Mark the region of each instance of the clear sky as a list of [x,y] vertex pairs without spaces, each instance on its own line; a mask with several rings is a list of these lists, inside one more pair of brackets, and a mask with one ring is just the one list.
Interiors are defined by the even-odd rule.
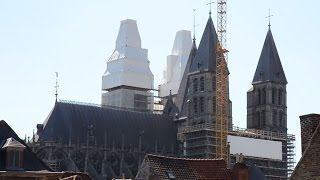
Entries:
[[[54,94],[55,72],[59,72],[59,99],[96,103],[100,103],[101,89],[101,77],[106,68],[106,61],[112,53],[115,47],[115,42],[121,20],[129,18],[137,20],[143,47],[149,50],[149,57],[151,69],[155,77],[155,88],[161,80],[166,61],[166,57],[171,51],[176,31],[183,29],[193,30],[193,9],[196,9],[196,38],[199,43],[208,15],[208,0],[164,0],[160,1],[140,0],[45,0],[0,0],[0,119],[4,119],[23,139],[26,133],[30,136],[37,123],[42,123],[53,108],[55,99]],[[271,28],[288,82],[287,90],[288,110],[288,125],[289,133],[295,134],[297,138],[296,145],[297,161],[300,157],[300,131],[299,116],[309,113],[320,113],[318,102],[320,102],[319,87],[319,71],[320,14],[319,9],[320,1],[310,0],[232,0],[228,0],[227,45],[229,51],[230,87],[230,96],[233,103],[233,114],[234,124],[246,128],[246,92],[250,89],[253,76],[268,28],[268,8],[272,9]],[[216,2],[212,6],[212,18],[216,23]]]

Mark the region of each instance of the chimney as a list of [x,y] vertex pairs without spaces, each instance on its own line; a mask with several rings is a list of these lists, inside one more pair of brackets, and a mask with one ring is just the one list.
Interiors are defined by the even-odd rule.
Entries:
[[308,115],[304,115],[300,116],[301,134],[301,144],[302,154],[303,154],[305,150],[308,145],[309,141],[314,133],[314,132],[320,123],[320,114],[306,114]]

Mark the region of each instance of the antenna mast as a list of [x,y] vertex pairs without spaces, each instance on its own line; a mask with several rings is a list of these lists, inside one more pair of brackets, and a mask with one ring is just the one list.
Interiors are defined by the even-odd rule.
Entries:
[[55,91],[56,103],[58,99],[58,86],[59,88],[58,81],[58,72],[55,72],[56,78],[56,82],[54,87],[55,89]]

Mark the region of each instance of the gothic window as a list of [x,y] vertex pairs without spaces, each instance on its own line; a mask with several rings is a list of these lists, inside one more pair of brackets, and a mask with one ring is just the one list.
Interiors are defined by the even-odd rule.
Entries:
[[281,110],[279,113],[279,126],[282,127],[283,125],[283,113]]
[[279,89],[278,94],[278,104],[281,105],[282,103],[282,91],[283,90]]
[[262,111],[262,126],[265,127],[266,125],[266,111],[264,111],[266,110]]
[[256,121],[257,127],[260,127],[261,126],[260,119],[260,112],[256,112]]
[[200,97],[200,111],[201,113],[204,112],[204,97]]
[[204,91],[204,78],[203,75],[200,79],[200,91]]
[[193,81],[193,88],[194,92],[197,92],[198,90],[198,78],[194,78]]
[[262,104],[261,103],[261,93],[260,88],[258,91],[257,89],[258,97],[258,105]]
[[274,87],[272,90],[272,104],[275,104],[276,96],[276,89]]
[[193,100],[194,113],[197,114],[198,112],[198,104],[197,100],[199,100],[195,97]]
[[265,104],[266,102],[266,90],[264,87],[262,90],[262,101],[261,99],[262,104]]
[[275,110],[273,110],[272,117],[273,126],[276,126],[277,125],[276,121],[277,115],[277,111]]

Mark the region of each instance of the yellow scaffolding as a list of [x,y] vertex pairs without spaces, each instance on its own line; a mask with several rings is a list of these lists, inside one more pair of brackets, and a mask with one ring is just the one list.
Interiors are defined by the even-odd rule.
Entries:
[[218,37],[216,53],[216,96],[216,130],[215,134],[217,143],[216,144],[216,152],[217,158],[222,158],[226,160],[227,158],[227,142],[229,115],[229,82],[228,77],[229,73],[227,64],[227,60],[226,39],[226,23],[227,25],[226,9],[227,7],[226,0],[217,0],[217,27]]

